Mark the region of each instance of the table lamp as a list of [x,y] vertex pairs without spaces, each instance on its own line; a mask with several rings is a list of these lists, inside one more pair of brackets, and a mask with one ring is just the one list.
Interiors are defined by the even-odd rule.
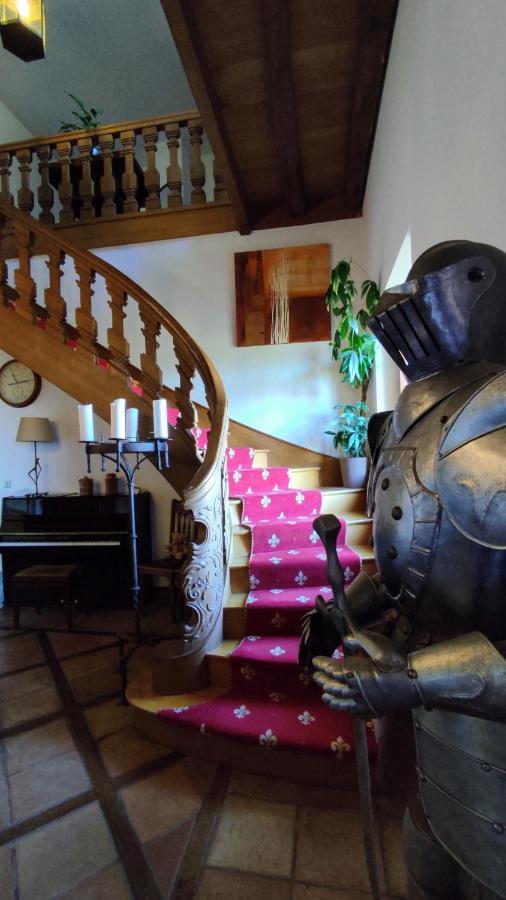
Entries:
[[35,496],[40,496],[38,488],[38,481],[41,471],[41,467],[39,459],[37,455],[37,443],[46,442],[53,442],[54,438],[49,419],[41,417],[21,417],[16,438],[16,442],[33,442],[34,446],[34,466],[27,474],[34,484],[35,488]]

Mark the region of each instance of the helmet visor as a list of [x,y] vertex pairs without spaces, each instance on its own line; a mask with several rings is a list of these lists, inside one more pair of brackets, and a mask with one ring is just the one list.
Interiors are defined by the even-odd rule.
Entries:
[[476,301],[495,279],[495,269],[490,259],[482,257],[473,257],[384,291],[372,318],[368,321],[368,326],[409,380],[415,380],[463,360],[468,341],[471,311]]

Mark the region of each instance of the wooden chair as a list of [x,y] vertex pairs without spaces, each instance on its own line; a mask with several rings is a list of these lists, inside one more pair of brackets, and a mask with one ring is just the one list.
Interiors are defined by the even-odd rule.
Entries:
[[[67,626],[70,630],[73,624],[72,619],[72,608],[75,595],[79,588],[79,581],[81,573],[81,567],[74,564],[67,565],[36,565],[19,571],[11,577],[12,593],[12,600],[14,608],[14,625],[16,629],[20,627],[20,614],[19,599],[20,591],[28,588],[32,590],[45,589],[55,589],[63,595],[63,603],[66,609],[67,617]],[[39,601],[36,608],[39,609]]]
[[138,572],[141,583],[141,608],[144,609],[144,602],[146,591],[146,578],[162,577],[167,579],[172,613],[176,622],[181,622],[183,618],[183,598],[179,582],[183,560],[170,557],[153,560],[151,563],[138,565]]

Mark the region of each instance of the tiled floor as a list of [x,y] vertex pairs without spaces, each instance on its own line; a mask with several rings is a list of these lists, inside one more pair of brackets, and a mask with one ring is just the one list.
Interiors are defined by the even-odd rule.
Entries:
[[[183,756],[138,737],[130,728],[128,709],[120,704],[116,653],[109,639],[75,635],[10,635],[0,634],[0,900],[132,900],[193,900],[357,900],[369,897],[356,795],[311,787],[241,773]],[[400,848],[400,812],[392,808],[382,816],[381,829],[388,885],[392,898],[405,896],[405,879]],[[146,665],[142,650],[133,666]]]

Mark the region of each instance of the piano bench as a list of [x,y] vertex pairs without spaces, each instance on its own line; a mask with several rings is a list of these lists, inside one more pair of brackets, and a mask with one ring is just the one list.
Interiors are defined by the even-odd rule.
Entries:
[[28,588],[33,590],[39,588],[53,588],[62,592],[67,615],[67,628],[72,629],[72,608],[74,591],[79,589],[79,581],[81,574],[81,566],[73,564],[65,565],[36,565],[19,571],[11,576],[12,598],[14,609],[14,628],[19,628],[20,621],[19,594],[21,590]]

